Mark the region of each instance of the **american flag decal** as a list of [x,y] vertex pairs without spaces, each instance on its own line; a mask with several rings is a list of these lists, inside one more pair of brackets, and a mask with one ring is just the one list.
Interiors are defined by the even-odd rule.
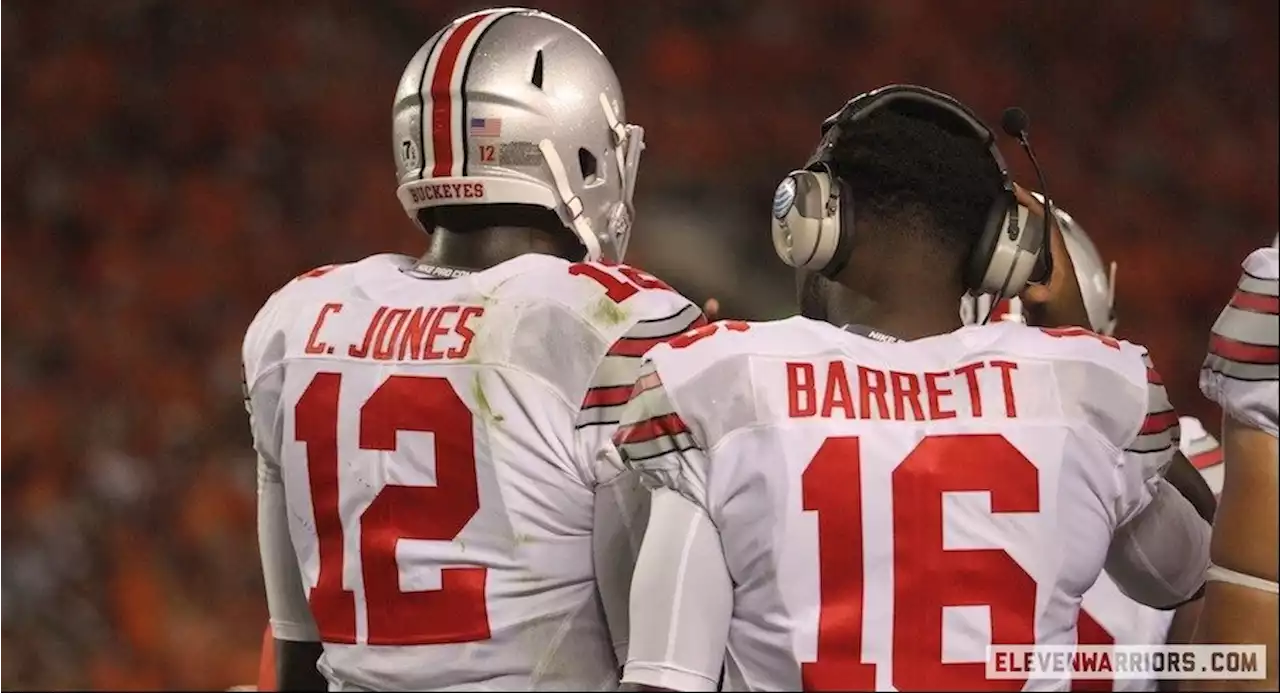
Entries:
[[471,118],[469,121],[469,135],[473,137],[486,137],[495,138],[501,136],[501,119],[497,118]]

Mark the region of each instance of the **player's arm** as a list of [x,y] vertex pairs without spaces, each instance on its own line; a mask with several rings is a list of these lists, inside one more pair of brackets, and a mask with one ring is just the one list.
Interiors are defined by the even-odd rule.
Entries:
[[1202,475],[1188,458],[1179,450],[1175,450],[1170,463],[1163,476],[1195,509],[1202,519],[1209,523],[1213,522],[1217,506],[1217,500],[1213,491]]
[[609,346],[594,374],[581,406],[576,423],[579,459],[587,461],[582,472],[595,489],[593,548],[596,579],[619,665],[626,662],[629,627],[628,609],[631,580],[649,513],[650,493],[640,482],[639,475],[623,466],[611,440],[632,391],[644,354],[654,346],[662,344],[706,323],[705,317],[695,305],[679,299],[670,302],[652,318],[639,320]]
[[[1179,451],[1191,464],[1204,480],[1216,502],[1222,491],[1222,451],[1218,440],[1205,429],[1198,419],[1180,416],[1180,438]],[[1177,610],[1167,634],[1167,643],[1173,645],[1190,645],[1204,605],[1204,597],[1180,606]],[[1173,682],[1161,682],[1168,685]],[[1175,686],[1166,689],[1175,690]]]
[[[316,668],[322,650],[317,629],[311,615],[295,552],[288,530],[288,512],[278,455],[280,436],[279,401],[283,385],[283,371],[277,367],[284,355],[285,344],[277,328],[280,316],[288,311],[288,285],[268,299],[247,328],[242,347],[242,383],[244,402],[257,455],[258,499],[258,540],[270,619],[268,629],[273,637],[273,652],[268,652],[266,642],[259,667],[274,659],[274,690],[327,690],[327,684]],[[326,269],[322,268],[304,276],[311,276]]]
[[277,689],[281,691],[327,691],[327,683],[316,667],[323,650],[318,632],[308,605],[305,589],[289,534],[284,490],[277,463],[259,455],[258,518],[259,544],[272,631],[274,637]]
[[1230,302],[1213,326],[1209,352],[1201,372],[1201,389],[1223,407],[1223,441],[1226,476],[1222,500],[1225,516],[1219,519],[1213,551],[1215,568],[1210,580],[1232,583],[1231,573],[1247,575],[1271,583],[1263,592],[1276,592],[1278,556],[1275,531],[1277,484],[1277,410],[1280,385],[1280,282],[1277,278],[1277,250],[1265,249],[1254,252],[1246,261],[1243,274]]
[[1274,248],[1255,251],[1246,261],[1235,294],[1214,325],[1209,352],[1201,372],[1200,389],[1224,409],[1222,432],[1225,479],[1211,550],[1212,558],[1204,610],[1194,639],[1202,643],[1267,644],[1267,680],[1206,682],[1205,690],[1276,690],[1280,665],[1277,613],[1280,609],[1278,590],[1280,554],[1277,529],[1280,477],[1277,459],[1277,412],[1280,383],[1280,282],[1277,278],[1277,252]]
[[1280,501],[1276,437],[1226,415],[1223,425],[1226,473],[1221,505],[1216,519],[1203,614],[1197,624],[1194,641],[1207,644],[1262,644],[1266,646],[1266,679],[1259,680],[1198,682],[1198,690],[1276,690],[1280,681],[1280,642],[1278,638],[1280,599],[1277,595],[1277,523],[1280,519],[1277,506]]
[[1179,420],[1169,400],[1163,382],[1144,352],[1147,375],[1144,416],[1121,455],[1120,471],[1123,491],[1119,519],[1106,559],[1105,568],[1126,596],[1150,607],[1161,609],[1174,608],[1197,597],[1203,587],[1208,561],[1210,526],[1187,496],[1165,477],[1176,457],[1180,435]]
[[708,457],[690,428],[675,409],[653,363],[644,364],[614,440],[624,462],[639,473],[655,488],[649,521],[632,581],[630,601],[630,648],[622,683],[630,690],[714,691],[718,685],[733,606],[733,589],[717,529],[709,517],[705,496]]

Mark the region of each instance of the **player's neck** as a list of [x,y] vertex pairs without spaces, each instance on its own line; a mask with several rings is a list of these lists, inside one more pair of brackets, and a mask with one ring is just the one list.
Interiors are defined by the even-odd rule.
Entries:
[[558,255],[560,249],[545,239],[545,233],[539,230],[513,227],[495,227],[468,231],[460,233],[438,227],[431,235],[431,246],[419,259],[418,263],[476,271],[481,271],[526,254],[535,253]]
[[959,315],[959,298],[953,306],[946,306],[934,296],[922,299],[918,296],[897,295],[892,298],[879,300],[864,297],[833,313],[832,322],[838,325],[852,324],[859,325],[908,341],[948,333],[959,329],[963,324]]

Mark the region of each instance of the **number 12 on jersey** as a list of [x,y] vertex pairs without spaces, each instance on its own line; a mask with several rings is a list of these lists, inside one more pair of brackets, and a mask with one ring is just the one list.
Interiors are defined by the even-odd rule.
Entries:
[[[441,589],[417,592],[401,592],[396,550],[399,539],[453,541],[480,508],[471,412],[446,378],[391,375],[359,407],[357,425],[359,450],[396,452],[399,432],[425,432],[434,434],[436,486],[384,485],[359,517],[360,571],[363,579],[368,644],[405,646],[470,642],[491,637],[485,595],[487,567],[454,567],[441,569]],[[357,632],[355,594],[344,586],[344,528],[340,509],[339,406],[343,375],[335,372],[318,372],[295,404],[295,439],[306,446],[306,464],[317,538],[318,578],[308,598],[322,642],[356,644]]]

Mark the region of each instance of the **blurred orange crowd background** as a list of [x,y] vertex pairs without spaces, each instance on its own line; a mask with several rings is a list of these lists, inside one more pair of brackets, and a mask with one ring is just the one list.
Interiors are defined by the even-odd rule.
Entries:
[[[3,611],[3,687],[214,688],[252,681],[265,614],[254,532],[254,463],[240,399],[238,361],[242,331],[268,294],[301,270],[388,250],[418,253],[424,242],[395,201],[388,112],[399,71],[422,42],[452,16],[479,7],[478,2],[313,0],[304,3],[27,0],[3,5]],[[1240,259],[1277,232],[1277,3],[1270,1],[1109,2],[758,0],[622,2],[551,0],[535,3],[586,30],[618,66],[631,118],[648,129],[633,260],[699,299],[715,294],[731,317],[778,318],[793,311],[790,280],[767,244],[767,207],[775,181],[807,156],[821,119],[858,91],[900,80],[953,92],[995,123],[1003,107],[1017,103],[1033,114],[1033,137],[1056,199],[1089,230],[1108,259],[1119,260],[1121,334],[1149,345],[1180,407],[1216,426],[1217,414],[1194,387],[1209,325],[1231,291]],[[1005,152],[1027,185],[1035,180],[1011,142]]]

